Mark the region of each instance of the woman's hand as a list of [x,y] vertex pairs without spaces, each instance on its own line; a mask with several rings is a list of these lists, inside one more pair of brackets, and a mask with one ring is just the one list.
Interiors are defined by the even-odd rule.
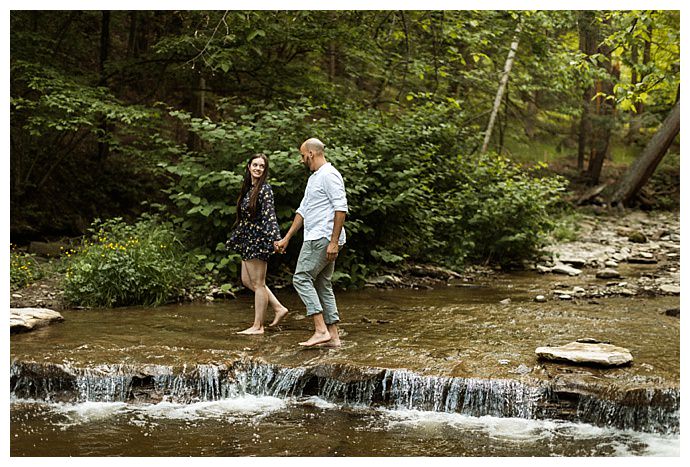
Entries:
[[289,242],[289,240],[285,238],[282,239],[274,242],[274,248],[275,252],[282,254],[284,254],[286,249]]

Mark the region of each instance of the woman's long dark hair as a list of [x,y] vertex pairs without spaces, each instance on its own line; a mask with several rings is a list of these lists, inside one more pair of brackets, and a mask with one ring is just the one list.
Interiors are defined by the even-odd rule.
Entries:
[[[242,201],[247,192],[252,191],[249,201],[249,218],[253,220],[256,216],[257,204],[260,191],[268,176],[269,170],[269,162],[268,158],[265,154],[259,153],[251,156],[246,166],[242,187],[237,201],[236,218],[235,224],[239,224],[241,217],[241,207]],[[261,158],[265,164],[264,172],[256,184],[257,185],[252,186],[252,177],[250,171],[251,164],[256,158]]]

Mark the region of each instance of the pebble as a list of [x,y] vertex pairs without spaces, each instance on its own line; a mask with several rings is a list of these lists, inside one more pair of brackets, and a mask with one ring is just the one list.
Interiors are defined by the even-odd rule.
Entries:
[[505,305],[509,304],[511,303],[511,299],[509,298],[507,298],[502,300],[498,303]]
[[535,301],[538,302],[546,302],[546,297],[543,295],[538,295],[535,297]]

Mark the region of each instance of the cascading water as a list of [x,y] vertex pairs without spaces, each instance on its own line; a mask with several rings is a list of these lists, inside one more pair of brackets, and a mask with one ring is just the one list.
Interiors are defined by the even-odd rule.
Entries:
[[[404,369],[370,369],[362,371],[357,380],[342,380],[337,378],[339,367],[291,368],[245,359],[230,365],[210,365],[184,366],[176,373],[173,367],[147,365],[139,368],[125,365],[102,365],[92,368],[77,368],[67,365],[48,365],[13,363],[11,371],[11,392],[14,398],[106,402],[155,402],[163,400],[185,403],[222,400],[242,395],[267,396],[284,399],[316,396],[324,400],[349,406],[380,407],[437,412],[457,413],[475,417],[486,416],[536,419],[550,417],[581,421],[597,425],[664,433],[677,433],[679,429],[679,393],[671,390],[637,391],[638,396],[644,399],[635,404],[622,405],[609,400],[580,395],[574,415],[570,410],[570,402],[560,413],[558,409],[559,395],[543,382],[532,381],[528,384],[517,380],[458,378],[420,375]],[[348,368],[350,373],[357,373],[357,369]]]

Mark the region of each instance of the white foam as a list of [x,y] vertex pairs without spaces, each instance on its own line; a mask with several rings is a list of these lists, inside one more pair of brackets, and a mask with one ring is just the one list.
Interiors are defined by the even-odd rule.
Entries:
[[188,404],[182,404],[167,402],[157,404],[136,407],[136,411],[149,416],[157,418],[180,419],[193,420],[207,418],[226,418],[241,415],[263,414],[285,409],[286,401],[275,397],[246,395],[241,397],[214,401],[207,401]]
[[[680,437],[676,435],[665,435],[599,427],[590,424],[569,422],[556,420],[541,420],[494,417],[490,416],[474,417],[462,414],[413,410],[401,410],[379,409],[386,417],[388,427],[393,428],[397,426],[427,429],[446,427],[462,430],[480,431],[490,437],[510,442],[531,441],[547,441],[557,436],[573,439],[586,440],[608,438],[616,456],[680,456]],[[630,449],[633,444],[637,450]]]

